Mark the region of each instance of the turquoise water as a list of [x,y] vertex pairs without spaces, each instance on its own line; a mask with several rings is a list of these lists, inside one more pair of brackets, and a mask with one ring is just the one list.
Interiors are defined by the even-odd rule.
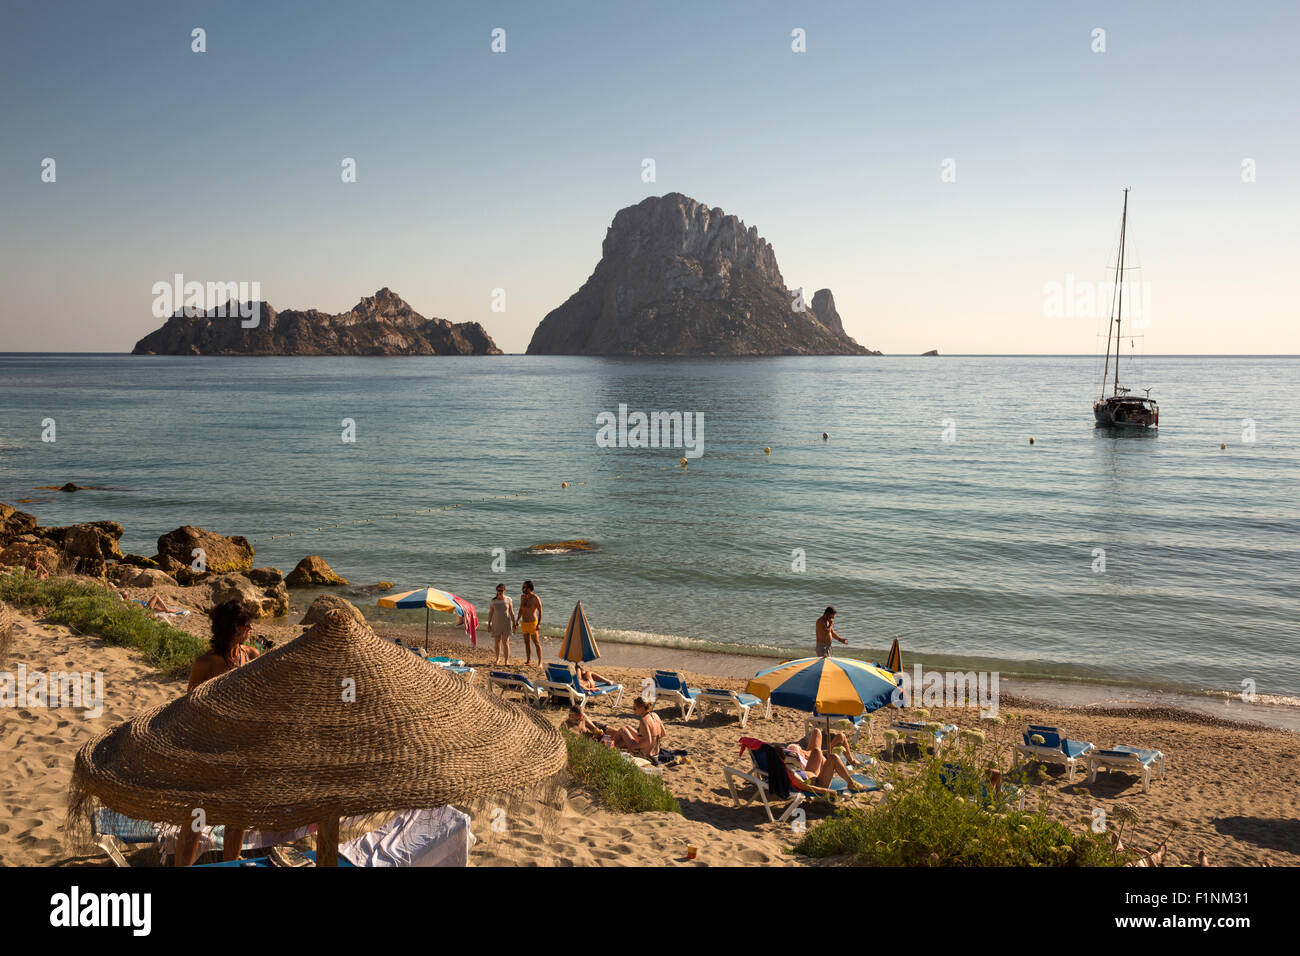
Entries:
[[[907,655],[1016,673],[1236,694],[1248,678],[1261,694],[1300,697],[1300,365],[1296,358],[1147,358],[1142,370],[1163,410],[1159,436],[1118,436],[1093,428],[1090,405],[1101,371],[1093,357],[800,358],[663,361],[579,358],[203,358],[0,354],[0,501],[39,498],[23,507],[48,525],[109,518],[125,525],[124,549],[152,555],[158,535],[186,523],[251,538],[261,563],[288,569],[307,553],[319,553],[354,583],[436,584],[485,606],[495,582],[534,579],[556,632],[578,598],[605,639],[806,654],[822,607],[833,603],[853,653],[879,657],[897,635]],[[680,468],[681,449],[598,448],[595,416],[623,404],[631,410],[703,413],[704,455]],[[525,555],[531,544],[589,538],[599,553]],[[109,489],[62,494],[32,490],[68,481]],[[56,419],[56,442],[40,441],[44,418]],[[355,443],[341,441],[344,418],[355,420]],[[1106,572],[1093,573],[1095,548],[1105,549]],[[497,548],[505,550],[506,572],[491,569]],[[1256,441],[1242,441],[1246,418],[1255,421]],[[791,569],[801,548],[807,569]]]

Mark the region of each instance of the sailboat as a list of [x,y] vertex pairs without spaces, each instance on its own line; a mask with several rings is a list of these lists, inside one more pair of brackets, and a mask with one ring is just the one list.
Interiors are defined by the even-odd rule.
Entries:
[[[1097,427],[1157,429],[1159,421],[1159,404],[1150,397],[1150,388],[1144,389],[1145,396],[1132,395],[1130,389],[1120,385],[1120,344],[1122,328],[1123,301],[1126,284],[1123,280],[1127,221],[1127,204],[1129,188],[1125,187],[1123,208],[1111,314],[1108,329],[1106,363],[1101,386],[1101,396],[1092,404]],[[1111,395],[1106,394],[1110,372],[1112,340],[1114,344],[1114,373]]]

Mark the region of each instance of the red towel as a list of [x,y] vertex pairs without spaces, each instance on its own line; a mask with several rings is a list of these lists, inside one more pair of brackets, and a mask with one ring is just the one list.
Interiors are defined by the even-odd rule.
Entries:
[[473,604],[458,596],[448,592],[460,611],[466,633],[469,637],[473,646],[477,647],[477,626],[478,622],[476,609]]

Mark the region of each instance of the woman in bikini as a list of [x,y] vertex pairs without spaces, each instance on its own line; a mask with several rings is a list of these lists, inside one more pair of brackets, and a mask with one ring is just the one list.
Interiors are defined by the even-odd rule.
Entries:
[[798,760],[803,771],[797,771],[806,784],[818,790],[828,791],[835,776],[838,776],[846,782],[851,791],[862,791],[866,788],[854,781],[842,759],[835,753],[825,754],[822,749],[822,731],[814,728],[809,737],[809,749],[793,744],[786,747],[786,754]]
[[615,729],[611,734],[616,747],[646,758],[654,757],[659,753],[665,734],[665,729],[659,717],[651,711],[650,706],[642,697],[637,697],[633,703],[634,711],[639,720],[636,728],[627,727]]
[[578,684],[585,690],[591,691],[596,689],[599,684],[613,684],[614,682],[600,675],[596,674],[593,670],[577,665],[575,669]]
[[[209,610],[212,636],[210,642],[211,650],[197,659],[192,667],[187,694],[211,679],[245,664],[259,656],[258,651],[245,643],[251,636],[253,616],[238,600],[230,600]],[[188,824],[182,826],[177,837],[175,856],[175,866],[191,866],[197,856],[199,834]],[[244,830],[227,827],[223,845],[223,860],[228,862],[238,858],[244,836]]]

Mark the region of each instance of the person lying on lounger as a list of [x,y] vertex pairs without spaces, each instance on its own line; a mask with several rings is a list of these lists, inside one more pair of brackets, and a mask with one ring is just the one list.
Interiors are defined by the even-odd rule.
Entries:
[[[842,748],[846,754],[850,752],[848,737],[843,732],[831,732],[829,740],[829,747],[824,748],[831,752]],[[820,729],[812,729],[798,745],[805,752],[813,750],[814,745],[813,740],[814,734],[825,736]]]
[[613,684],[614,682],[597,674],[593,670],[577,665],[575,669],[578,684],[582,689],[590,691],[596,689],[599,684]]
[[593,722],[579,706],[571,706],[564,725],[572,732],[586,735],[598,741],[604,737],[608,729],[605,725]]
[[610,731],[615,746],[646,758],[654,757],[659,753],[665,734],[665,729],[659,717],[651,711],[649,703],[641,697],[637,697],[633,703],[634,712],[639,721],[637,727],[618,728]]
[[798,761],[802,769],[801,775],[806,786],[821,792],[827,792],[834,777],[838,776],[846,782],[850,791],[862,791],[866,788],[854,781],[848,769],[838,754],[832,753],[827,754],[822,749],[822,730],[814,729],[809,736],[810,747],[806,749],[798,745],[793,744],[786,747],[786,753]]

